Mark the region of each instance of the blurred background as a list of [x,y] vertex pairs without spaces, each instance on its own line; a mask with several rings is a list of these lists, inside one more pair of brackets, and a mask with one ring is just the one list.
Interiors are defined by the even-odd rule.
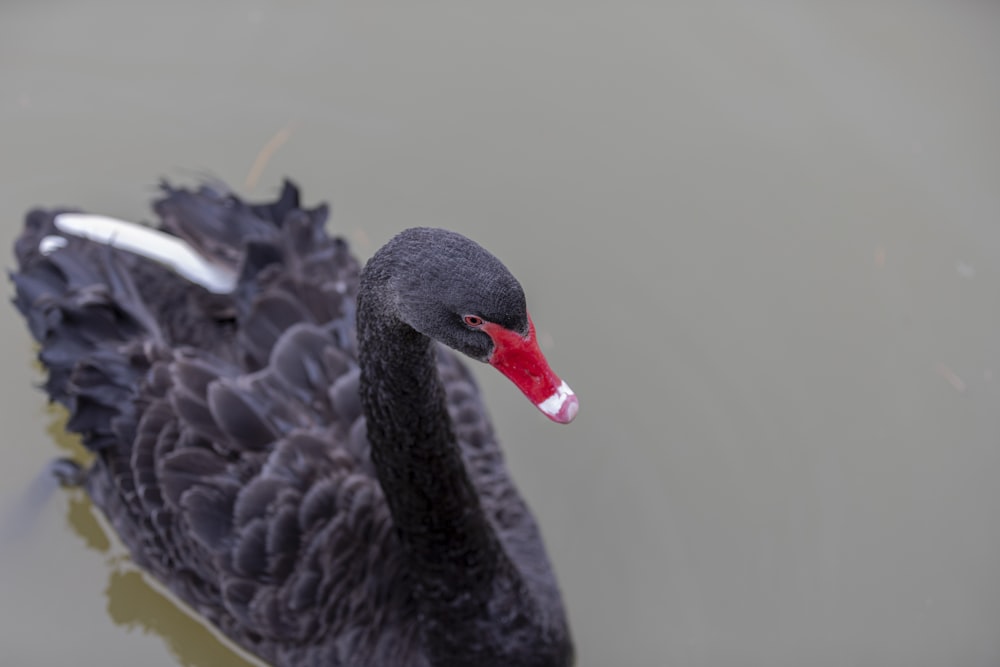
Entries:
[[[53,0],[0,6],[0,246],[8,249],[29,206],[69,204],[132,219],[149,219],[148,204],[160,176],[189,184],[206,175],[223,179],[244,195],[270,197],[286,175],[299,181],[308,202],[331,201],[334,228],[364,257],[404,226],[436,224],[471,235],[504,260],[523,283],[549,359],[581,396],[581,417],[569,428],[551,425],[496,373],[479,373],[514,473],[540,520],[570,611],[581,666],[995,666],[1000,657],[1000,2],[858,2],[403,2]],[[53,490],[43,467],[73,445],[62,432],[63,412],[46,407],[33,345],[12,306],[0,311],[3,439],[0,472],[0,664],[16,667],[81,664],[224,667],[249,664],[144,581],[80,493]]]

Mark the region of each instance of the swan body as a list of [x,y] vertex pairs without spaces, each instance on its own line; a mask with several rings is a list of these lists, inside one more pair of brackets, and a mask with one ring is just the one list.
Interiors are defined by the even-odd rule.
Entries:
[[250,206],[222,188],[177,189],[164,184],[156,228],[68,211],[32,210],[16,245],[15,302],[41,346],[39,357],[48,370],[45,391],[70,410],[69,426],[97,456],[79,478],[139,564],[234,641],[271,664],[286,666],[564,666],[572,663],[572,645],[560,594],[535,521],[509,476],[473,378],[451,349],[493,364],[553,421],[568,422],[576,415],[577,399],[541,357],[519,284],[495,257],[461,235],[434,229],[408,229],[379,250],[362,271],[343,240],[325,233],[326,207],[302,208],[296,187],[287,182],[276,202]]

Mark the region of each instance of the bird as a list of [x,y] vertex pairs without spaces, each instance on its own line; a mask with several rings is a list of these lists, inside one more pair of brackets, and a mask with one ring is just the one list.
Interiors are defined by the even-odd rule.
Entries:
[[298,186],[286,179],[274,201],[249,203],[218,181],[183,187],[163,181],[153,207],[157,222],[145,225],[70,209],[32,209],[15,244],[14,304],[25,318],[47,373],[43,390],[69,412],[67,426],[94,455],[92,464],[61,460],[54,470],[64,484],[82,486],[125,545],[135,563],[238,645],[270,664],[282,667],[493,667],[564,667],[574,663],[573,643],[561,593],[536,520],[512,480],[475,379],[460,356],[490,364],[508,378],[547,417],[558,424],[573,421],[580,401],[551,368],[538,343],[522,286],[501,261],[477,243],[456,232],[428,227],[405,228],[375,252],[362,268],[343,236],[327,233],[328,205],[303,206]]

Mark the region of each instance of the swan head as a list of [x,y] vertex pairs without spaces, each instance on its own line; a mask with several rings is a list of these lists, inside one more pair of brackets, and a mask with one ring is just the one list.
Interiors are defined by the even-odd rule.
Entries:
[[413,228],[400,233],[376,253],[365,269],[366,273],[380,274],[386,285],[389,304],[399,319],[416,331],[481,362],[489,363],[511,380],[540,411],[557,423],[569,423],[578,413],[578,399],[566,383],[552,370],[540,349],[521,285],[500,260],[476,243],[458,233],[432,228]]

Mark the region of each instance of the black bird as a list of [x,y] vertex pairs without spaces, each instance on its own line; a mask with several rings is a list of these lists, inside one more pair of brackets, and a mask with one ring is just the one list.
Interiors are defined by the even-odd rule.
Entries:
[[15,302],[41,346],[39,357],[48,370],[45,390],[70,411],[69,425],[96,457],[86,470],[67,462],[58,468],[65,483],[82,483],[128,547],[135,561],[234,641],[272,664],[286,666],[564,666],[573,663],[572,643],[560,595],[536,522],[512,482],[473,378],[451,349],[495,366],[552,420],[567,424],[578,412],[576,395],[551,370],[539,349],[521,286],[498,259],[459,233],[427,228],[407,229],[379,249],[361,272],[343,239],[326,235],[327,207],[301,208],[298,189],[287,181],[276,202],[252,206],[216,184],[189,190],[163,185],[156,228],[63,210],[32,210],[16,246]]

